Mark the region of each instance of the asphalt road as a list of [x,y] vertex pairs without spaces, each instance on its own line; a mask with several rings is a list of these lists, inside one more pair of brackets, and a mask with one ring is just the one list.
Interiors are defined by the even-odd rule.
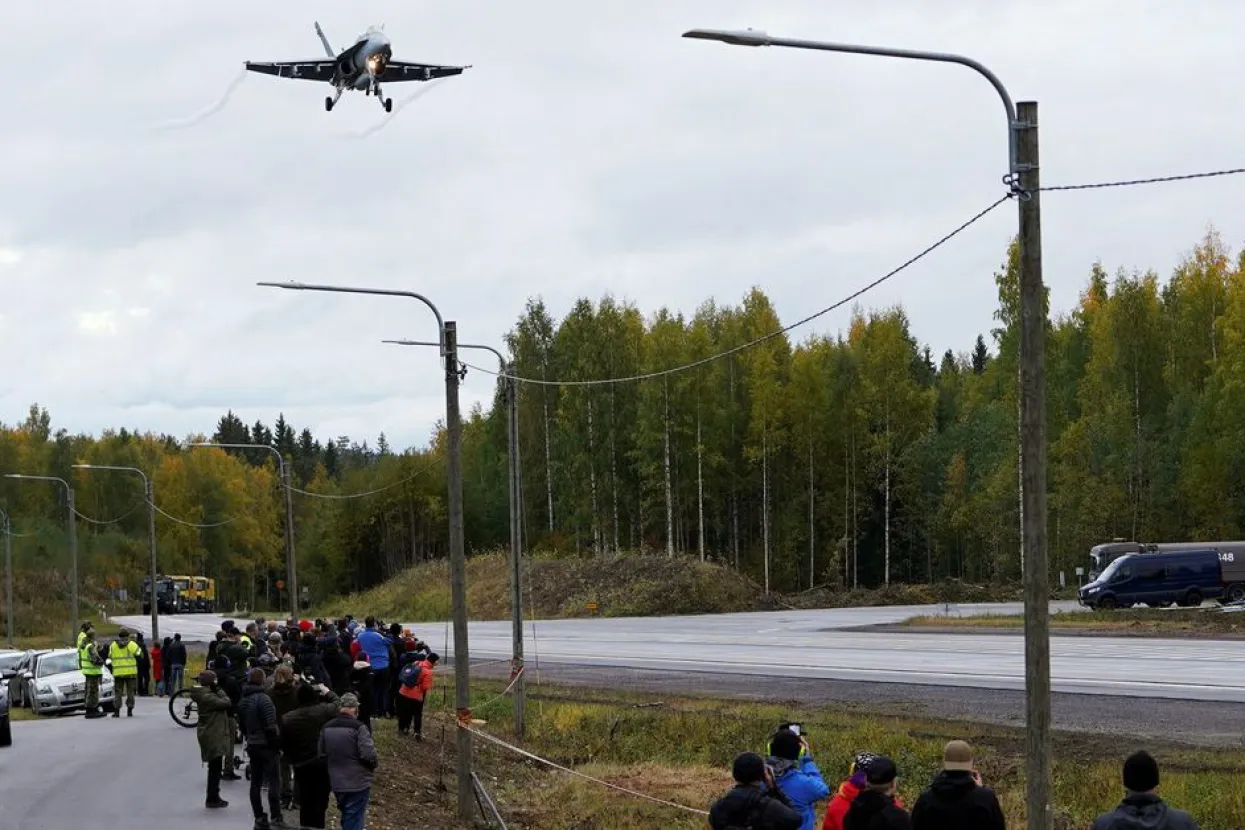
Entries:
[[[916,614],[948,613],[941,605],[645,618],[604,618],[540,621],[525,625],[526,659],[581,666],[608,666],[682,673],[693,672],[1002,690],[1024,689],[1023,638],[1004,635],[943,634],[858,631],[858,627],[898,622]],[[1245,702],[1245,652],[1238,643],[1207,640],[1054,636],[1052,642],[1052,691],[1063,693],[1232,702]],[[472,622],[469,628],[471,660],[505,659],[511,655],[511,627],[506,621]],[[221,619],[203,614],[161,618],[162,634],[180,631],[185,640],[206,639],[219,627]],[[446,622],[411,624],[415,630],[448,658],[454,654]],[[1021,613],[1020,603],[966,605],[950,608],[951,614]],[[146,631],[149,618],[127,617],[117,621]],[[1051,603],[1054,611],[1075,608],[1075,602]]]
[[126,828],[130,830],[202,830],[251,826],[251,815],[244,781],[224,784],[222,795],[231,805],[223,810],[205,810],[206,767],[201,764],[195,731],[177,726],[168,714],[167,699],[138,698],[134,718],[86,720],[79,714],[13,723],[13,746],[0,749],[0,827],[27,830],[69,830],[73,828]]

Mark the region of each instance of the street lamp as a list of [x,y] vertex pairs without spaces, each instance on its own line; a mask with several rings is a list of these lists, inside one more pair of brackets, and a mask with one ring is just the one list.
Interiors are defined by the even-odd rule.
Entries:
[[5,587],[6,597],[6,630],[7,644],[10,649],[14,648],[13,576],[12,555],[12,530],[10,518],[7,512],[0,510],[0,519],[3,523],[3,531],[5,538],[5,549],[4,554],[6,581]]
[[1021,554],[1025,593],[1026,716],[1026,810],[1029,830],[1045,830],[1051,826],[1051,811],[1049,598],[1048,552],[1047,548],[1044,341],[1045,311],[1041,264],[1040,192],[1037,102],[1021,102],[1018,109],[998,77],[978,61],[960,55],[775,37],[756,30],[692,29],[682,37],[747,46],[771,46],[960,64],[976,71],[992,84],[1004,104],[1008,121],[1008,173],[1003,179],[1019,202],[1020,294],[1021,316],[1019,358],[1019,378]]
[[454,637],[455,695],[458,722],[456,770],[458,815],[465,821],[473,815],[474,795],[472,783],[471,733],[464,726],[470,715],[470,690],[462,484],[461,451],[461,415],[459,405],[459,386],[460,382],[456,322],[444,320],[438,308],[427,297],[412,291],[298,283],[258,282],[260,286],[290,290],[361,294],[412,298],[424,303],[437,319],[439,349],[444,361],[446,385],[447,474],[449,525],[449,549]]
[[79,629],[78,564],[78,556],[76,536],[76,513],[73,488],[66,480],[58,477],[29,475],[10,473],[3,477],[11,479],[37,481],[56,482],[65,487],[67,496],[69,537],[71,552],[71,568],[70,581],[71,585],[72,623],[73,627],[71,637],[75,636]]
[[288,588],[291,599],[291,614],[296,620],[300,615],[295,559],[292,493],[289,472],[280,451],[273,447],[265,444],[221,443],[209,442],[190,443],[190,447],[201,448],[240,449],[262,449],[273,453],[276,457],[281,485],[284,492],[285,504],[285,546]]
[[156,522],[156,509],[152,482],[145,472],[135,467],[83,464],[74,464],[73,469],[114,471],[135,473],[142,478],[145,498],[148,503],[149,515],[150,577],[151,585],[151,641],[155,644],[159,644],[157,577]]
[[[524,665],[521,566],[521,528],[519,443],[518,422],[518,391],[513,364],[508,364],[501,352],[491,346],[460,343],[457,348],[490,351],[498,358],[502,376],[506,379],[505,392],[508,418],[507,425],[509,481],[510,559],[510,581],[512,612],[512,671],[521,672]],[[516,735],[521,738],[525,735],[525,679],[521,673],[514,677],[514,716]],[[386,343],[408,346],[440,346],[436,342],[405,340],[385,340]]]

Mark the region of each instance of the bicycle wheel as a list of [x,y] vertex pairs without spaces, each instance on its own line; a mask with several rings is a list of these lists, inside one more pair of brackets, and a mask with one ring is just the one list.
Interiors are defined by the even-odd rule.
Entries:
[[198,723],[198,712],[197,705],[189,693],[191,688],[185,688],[173,694],[169,700],[169,707],[170,715],[177,724],[183,727],[190,728],[196,727]]

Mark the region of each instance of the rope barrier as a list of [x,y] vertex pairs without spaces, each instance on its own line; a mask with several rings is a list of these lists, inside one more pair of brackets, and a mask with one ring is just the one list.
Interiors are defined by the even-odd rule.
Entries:
[[487,741],[521,756],[550,768],[559,770],[575,777],[592,782],[621,793],[653,803],[701,816],[708,816],[709,812],[643,793],[586,774],[537,755],[472,726],[460,718],[457,726]]

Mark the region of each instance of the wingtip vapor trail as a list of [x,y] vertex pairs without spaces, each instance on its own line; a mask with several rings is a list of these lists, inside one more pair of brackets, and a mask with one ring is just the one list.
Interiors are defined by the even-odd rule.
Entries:
[[410,104],[442,84],[447,78],[438,78],[430,81],[410,95],[396,103],[391,113],[379,123],[359,132],[351,133],[343,136],[347,138],[360,139],[366,138],[383,129],[404,109]]
[[189,117],[160,122],[152,126],[152,129],[159,131],[182,129],[196,125],[225,107],[236,90],[246,78],[248,71],[244,68],[240,73],[230,84],[220,99]]

